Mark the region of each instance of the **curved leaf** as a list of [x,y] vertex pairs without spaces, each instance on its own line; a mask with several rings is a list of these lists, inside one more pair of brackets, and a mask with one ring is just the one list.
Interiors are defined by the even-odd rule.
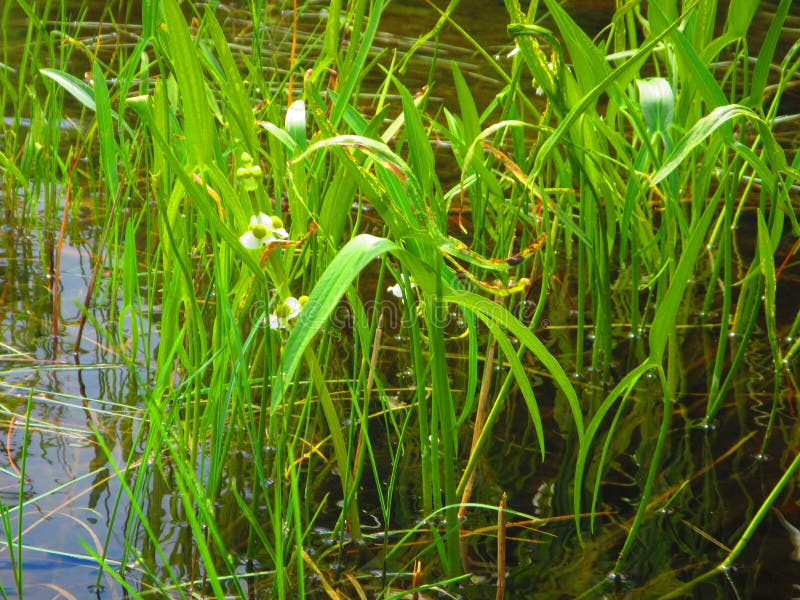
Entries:
[[305,351],[318,331],[325,323],[350,285],[367,264],[387,251],[396,250],[399,246],[389,240],[367,234],[361,234],[349,241],[335,257],[313,289],[284,347],[281,372],[275,383],[272,401],[273,406],[279,403],[283,396],[284,384],[290,382]]
[[96,111],[96,105],[95,101],[94,90],[83,81],[66,72],[51,68],[41,68],[39,72],[58,84],[84,106],[92,111]]
[[724,105],[716,108],[710,113],[698,121],[691,129],[688,134],[681,139],[660,169],[654,176],[652,181],[654,185],[665,179],[702,143],[708,139],[717,129],[729,124],[736,117],[745,116],[754,119],[758,118],[752,110],[740,105]]

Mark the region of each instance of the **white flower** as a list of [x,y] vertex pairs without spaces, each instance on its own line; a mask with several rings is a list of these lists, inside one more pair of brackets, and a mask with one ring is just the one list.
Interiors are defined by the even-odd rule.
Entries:
[[[395,284],[395,285],[387,287],[387,291],[396,297],[402,299],[404,295],[402,283],[405,282],[405,278],[401,273],[400,277],[400,281]],[[412,289],[416,286],[412,279],[410,282],[410,286]]]
[[303,305],[307,299],[306,295],[299,298],[290,297],[277,305],[275,312],[269,315],[269,325],[270,329],[287,329],[289,321],[297,317],[300,313]]
[[239,239],[243,246],[250,249],[255,249],[268,244],[288,237],[288,233],[284,227],[282,222],[278,217],[266,215],[262,212],[251,217],[248,229]]
[[391,293],[393,295],[398,298],[402,298],[403,294],[402,289],[399,283],[396,283],[395,285],[387,287],[387,291]]

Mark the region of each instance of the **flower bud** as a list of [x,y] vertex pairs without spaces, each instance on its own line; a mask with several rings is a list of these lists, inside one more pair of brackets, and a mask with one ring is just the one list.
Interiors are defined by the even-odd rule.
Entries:
[[305,149],[306,145],[306,114],[304,102],[300,99],[292,103],[287,110],[285,122],[285,129],[296,143],[299,149]]

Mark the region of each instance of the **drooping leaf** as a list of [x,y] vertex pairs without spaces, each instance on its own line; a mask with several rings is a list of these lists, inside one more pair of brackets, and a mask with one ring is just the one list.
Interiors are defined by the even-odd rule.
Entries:
[[40,73],[54,81],[68,92],[79,102],[94,112],[96,109],[94,90],[83,81],[66,72],[51,68],[41,68]]

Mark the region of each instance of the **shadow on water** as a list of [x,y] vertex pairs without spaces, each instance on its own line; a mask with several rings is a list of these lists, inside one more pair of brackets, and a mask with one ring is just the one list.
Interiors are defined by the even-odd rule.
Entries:
[[[496,506],[505,491],[510,508],[535,518],[508,522],[508,598],[574,598],[590,590],[599,597],[656,597],[719,562],[798,448],[800,428],[791,397],[782,398],[769,439],[764,438],[773,403],[773,372],[758,345],[768,341],[756,335],[745,352],[746,368],[737,373],[717,419],[707,427],[701,425],[720,325],[711,311],[700,324],[680,331],[685,375],[679,397],[674,399],[667,455],[658,479],[662,494],[651,501],[658,510],[645,522],[636,548],[620,573],[611,573],[633,516],[646,469],[640,468],[655,444],[660,403],[652,401],[656,382],[645,380],[630,398],[627,417],[610,442],[594,534],[578,541],[572,516],[572,480],[577,441],[560,435],[568,427],[552,427],[547,436],[548,457],[541,462],[523,401],[517,396],[509,401],[493,431],[489,461],[478,466],[473,502]],[[64,245],[61,272],[61,354],[53,356],[51,275],[43,267],[46,247],[20,229],[5,227],[0,245],[0,377],[0,424],[7,433],[0,497],[10,505],[31,501],[23,511],[25,589],[35,598],[56,586],[81,598],[96,585],[97,567],[86,555],[85,544],[100,554],[108,523],[125,521],[113,518],[120,487],[94,437],[97,430],[121,465],[133,450],[134,429],[140,427],[141,401],[137,380],[114,349],[104,347],[102,326],[112,324],[116,315],[97,315],[78,367],[61,357],[69,355],[94,257],[98,215],[89,210]],[[697,587],[695,597],[788,598],[800,594],[800,506],[795,487],[758,531],[737,565],[721,578]],[[384,540],[395,541],[423,515],[414,473],[401,468],[396,484],[401,492],[390,523],[384,523],[375,489],[363,488],[360,497],[368,543],[358,551],[363,573],[373,573],[379,589],[384,569],[400,571],[414,551],[400,552],[386,565]],[[433,46],[424,49],[406,77],[411,89],[432,83],[435,103],[454,104],[448,61],[458,61],[480,104],[486,105],[499,85],[455,27],[444,27],[436,57],[440,62],[432,72]],[[613,383],[614,371],[599,377],[574,371],[580,355],[591,348],[576,348],[571,333],[578,321],[568,284],[554,292],[545,322],[537,333],[574,377],[587,403]],[[167,472],[154,479],[149,492],[148,521],[158,537],[171,540],[168,566],[185,579],[195,577],[196,550]],[[464,544],[474,579],[460,591],[465,599],[494,596],[497,515],[474,509],[465,522]],[[513,48],[505,31],[507,16],[500,0],[463,0],[455,16],[456,22],[501,62]],[[314,499],[328,498],[311,535],[319,562],[335,570],[340,559],[332,533],[338,514],[339,488],[330,489],[329,466],[311,461],[304,487]],[[413,396],[407,342],[399,317],[386,331],[380,361],[394,408],[402,416]],[[378,43],[401,54],[437,21],[424,1],[393,2],[383,21]],[[545,422],[561,424],[569,420],[567,404],[535,364],[527,364]],[[247,539],[247,526],[232,488],[223,489],[216,510],[233,551],[246,551],[234,542]],[[591,36],[602,30],[611,6],[569,1],[567,7]],[[636,333],[618,326],[615,362],[621,374],[642,356]],[[252,448],[239,448],[225,469],[230,481],[243,481],[252,463]],[[786,274],[794,292],[779,299],[781,315],[798,311],[800,280],[795,264]],[[452,342],[452,384],[455,390],[465,385],[464,342]],[[744,265],[754,254],[754,234],[745,218],[737,236]],[[141,560],[150,564],[155,577],[167,575],[142,533]],[[118,583],[104,576],[102,598],[124,598]],[[611,304],[619,303],[623,322],[628,295],[623,274],[618,274],[620,289]],[[13,582],[7,552],[0,555],[0,581]],[[390,440],[387,421],[373,420],[375,439]],[[120,557],[121,532],[114,533],[107,554]],[[394,449],[388,446],[373,448],[388,468]],[[345,318],[339,333],[345,349],[350,336]],[[411,444],[405,448],[407,463],[420,451]],[[27,456],[27,473],[17,471],[23,450]],[[21,418],[29,401],[34,405],[26,425]],[[242,571],[259,569],[257,562],[241,562]],[[325,597],[323,590],[311,585],[310,597]],[[24,495],[18,498],[18,478],[25,476]],[[130,6],[124,16],[133,20],[140,10]],[[386,310],[399,314],[400,306],[388,303]],[[703,289],[693,294],[702,303]],[[248,490],[237,490],[247,502]],[[497,364],[498,376],[508,367]]]

